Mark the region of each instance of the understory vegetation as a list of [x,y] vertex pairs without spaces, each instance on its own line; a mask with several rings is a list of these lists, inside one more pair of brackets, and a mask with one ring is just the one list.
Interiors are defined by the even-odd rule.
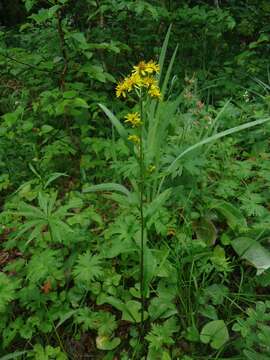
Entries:
[[270,45],[270,0],[148,0],[6,0],[0,2],[0,330],[0,359],[68,360],[72,359],[137,360],[270,360],[270,112],[270,78],[269,67]]

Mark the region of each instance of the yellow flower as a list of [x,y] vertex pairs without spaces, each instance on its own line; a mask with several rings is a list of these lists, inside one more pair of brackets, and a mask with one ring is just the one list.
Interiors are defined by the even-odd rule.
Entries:
[[133,73],[145,76],[149,74],[159,73],[160,69],[160,66],[152,60],[148,61],[150,62],[141,61],[138,65],[133,67]]
[[147,75],[146,69],[147,67],[147,63],[146,65],[145,61],[140,61],[138,65],[137,66],[133,66],[133,73],[136,74],[143,75],[143,76]]
[[130,135],[128,136],[128,140],[129,140],[135,144],[139,144],[140,142],[140,138],[136,135]]
[[143,83],[144,86],[149,87],[154,85],[157,86],[157,81],[154,77],[150,76],[146,76],[148,77],[145,77],[142,79]]
[[159,64],[156,63],[152,60],[150,60],[146,65],[146,72],[149,74],[158,73],[160,72],[160,68]]
[[151,97],[161,99],[162,95],[161,97],[161,93],[159,87],[157,85],[153,85],[149,88],[148,92]]
[[125,116],[125,123],[130,123],[134,129],[135,126],[136,127],[140,126],[142,123],[140,116],[138,112],[134,112],[136,113],[130,113]]
[[116,96],[119,97],[123,96],[124,98],[127,96],[127,92],[130,92],[136,87],[142,86],[142,80],[139,74],[135,74],[135,73],[127,77],[117,85],[116,90]]
[[136,73],[134,73],[129,77],[131,84],[132,82],[132,86],[137,87],[139,87],[143,85],[143,81],[140,75]]
[[125,98],[127,96],[126,94],[128,90],[127,85],[125,81],[125,80],[121,82],[117,85],[116,90],[116,95],[118,98],[122,96]]

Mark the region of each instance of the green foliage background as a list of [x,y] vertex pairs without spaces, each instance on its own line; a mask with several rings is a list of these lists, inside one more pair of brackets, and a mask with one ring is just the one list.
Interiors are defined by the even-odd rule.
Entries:
[[[0,359],[77,359],[88,355],[95,359],[201,360],[206,359],[235,359],[266,360],[270,358],[269,335],[269,289],[270,283],[269,222],[270,180],[269,125],[270,91],[269,76],[270,35],[270,5],[268,0],[212,0],[206,1],[170,0],[35,0],[13,1],[1,0],[0,5],[0,333]],[[160,80],[164,98],[158,107],[154,102],[147,103],[146,163],[153,171],[147,171],[145,201],[146,220],[145,283],[147,310],[144,341],[137,343],[140,326],[139,253],[138,169],[133,149],[110,123],[108,116],[115,125],[131,110],[139,110],[133,98],[124,103],[115,97],[115,85],[134,65],[143,60],[159,59],[163,67]],[[230,128],[235,128],[252,121],[258,121],[261,125],[209,142],[175,161],[189,147]]]

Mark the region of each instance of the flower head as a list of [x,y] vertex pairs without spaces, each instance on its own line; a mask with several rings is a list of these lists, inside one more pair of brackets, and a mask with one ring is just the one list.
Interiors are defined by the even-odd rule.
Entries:
[[139,74],[134,73],[129,76],[128,76],[116,86],[116,96],[119,97],[123,96],[125,98],[127,95],[127,93],[131,92],[134,88],[142,86],[142,80]]
[[160,66],[152,60],[148,61],[150,62],[141,61],[138,65],[133,67],[133,73],[136,73],[140,75],[145,76],[157,73],[160,71]]
[[130,113],[125,116],[125,123],[130,123],[134,129],[135,126],[136,127],[140,126],[142,123],[140,116],[138,112],[134,112],[136,113]]
[[134,143],[135,144],[139,144],[140,142],[140,138],[136,135],[129,135],[128,138],[128,140]]
[[153,85],[149,88],[148,92],[151,97],[161,99],[162,95],[161,94],[160,89],[157,85]]
[[150,60],[147,64],[147,70],[148,74],[158,73],[160,72],[160,68],[159,64],[158,64],[152,60]]
[[122,96],[125,98],[127,96],[126,94],[128,90],[127,84],[124,79],[124,81],[122,81],[117,85],[116,90],[116,95],[118,98]]
[[142,80],[144,86],[148,88],[154,85],[157,86],[158,86],[157,80],[154,77],[150,76],[145,76],[147,77],[143,77]]

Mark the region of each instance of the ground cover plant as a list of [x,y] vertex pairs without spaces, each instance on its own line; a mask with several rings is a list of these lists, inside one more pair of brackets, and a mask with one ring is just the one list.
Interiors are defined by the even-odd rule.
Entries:
[[195,1],[25,0],[14,2],[1,1],[0,8],[5,10],[5,15],[0,14],[0,200],[0,360],[17,359],[56,360],[89,358],[111,360],[145,359],[150,360],[205,360],[210,359],[245,360],[268,360],[270,356],[269,336],[270,332],[270,252],[269,243],[270,207],[270,169],[269,134],[270,127],[269,40],[269,1]]

